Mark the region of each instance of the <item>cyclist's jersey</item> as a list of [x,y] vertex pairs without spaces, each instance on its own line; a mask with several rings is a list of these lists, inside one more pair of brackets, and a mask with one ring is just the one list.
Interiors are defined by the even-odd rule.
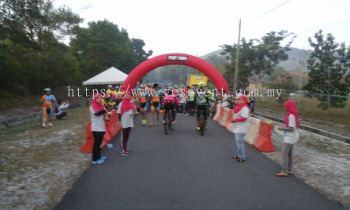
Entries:
[[139,94],[139,99],[140,107],[143,109],[147,109],[148,105],[148,95],[144,93],[143,94]]
[[154,103],[155,102],[159,103],[160,101],[160,97],[158,95],[154,95],[153,97],[152,95],[152,102]]
[[148,99],[147,101],[147,97],[145,97],[141,96],[140,98],[140,102],[141,104],[146,103],[147,103]]
[[173,95],[168,95],[164,98],[164,102],[167,103],[175,103],[175,96]]
[[53,108],[53,104],[56,99],[54,95],[43,95],[42,97],[41,95],[40,102],[45,109],[51,109]]
[[119,92],[113,89],[107,89],[106,94],[107,97],[117,97],[118,93]]
[[174,95],[168,95],[164,98],[164,102],[163,106],[165,111],[169,111],[174,109],[175,102],[175,98]]
[[155,91],[151,97],[152,106],[158,110],[160,109],[160,105],[161,93],[160,91]]
[[117,96],[119,97],[123,97],[125,93],[125,91],[117,91]]
[[199,93],[196,98],[196,104],[199,105],[208,105],[208,100],[204,93]]

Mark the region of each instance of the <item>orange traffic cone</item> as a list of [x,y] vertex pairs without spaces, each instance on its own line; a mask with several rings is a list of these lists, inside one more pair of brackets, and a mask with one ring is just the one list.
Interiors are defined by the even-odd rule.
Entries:
[[234,110],[232,109],[230,109],[228,113],[228,116],[226,121],[224,125],[226,129],[227,128],[228,128],[232,122],[234,113]]
[[110,143],[112,141],[113,137],[111,133],[111,122],[109,121],[105,123],[106,130],[104,135],[103,140],[100,146],[102,148],[106,145]]
[[272,123],[261,121],[258,135],[257,139],[254,145],[255,149],[261,152],[274,152],[275,150],[275,146],[273,145],[271,135],[272,137]]
[[86,136],[84,144],[81,146],[80,151],[80,152],[85,153],[91,153],[92,151],[94,141],[91,129],[91,122],[87,122],[86,125],[86,133],[85,137]]

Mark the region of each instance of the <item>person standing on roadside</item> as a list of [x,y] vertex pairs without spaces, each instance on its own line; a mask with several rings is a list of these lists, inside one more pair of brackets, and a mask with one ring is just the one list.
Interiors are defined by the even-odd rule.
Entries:
[[276,176],[281,177],[286,177],[292,175],[293,157],[292,158],[294,144],[299,140],[299,135],[297,129],[298,127],[299,129],[299,116],[296,103],[293,99],[288,99],[284,104],[284,106],[286,113],[284,120],[285,126],[283,127],[277,127],[277,129],[285,131],[284,132],[283,142],[282,149],[282,160],[283,158],[282,168],[281,172],[277,173]]
[[189,88],[187,95],[188,93],[188,103],[189,111],[190,115],[194,115],[196,103],[196,98],[195,100],[196,95],[196,91],[195,87],[191,87],[193,88]]
[[106,130],[105,125],[105,120],[109,120],[108,112],[107,112],[106,108],[102,105],[103,103],[103,98],[101,94],[95,94],[92,103],[89,109],[90,111],[91,125],[91,129],[94,139],[93,149],[92,154],[92,164],[101,164],[105,162],[106,157],[101,155],[101,150],[100,146],[103,140],[104,135]]
[[235,135],[236,149],[236,155],[233,156],[232,159],[236,159],[239,162],[243,162],[247,159],[245,151],[244,138],[247,132],[248,128],[249,108],[247,104],[248,102],[247,96],[242,95],[238,98],[238,102],[234,109],[234,116],[232,121],[234,128],[233,130]]
[[132,97],[130,92],[127,92],[123,100],[119,105],[117,110],[118,116],[122,126],[122,137],[120,143],[120,151],[121,155],[126,156],[127,156],[129,152],[127,146],[131,130],[134,126],[134,113],[136,112],[136,108],[132,101],[131,102]]
[[49,88],[44,88],[45,94],[41,96],[40,101],[40,105],[42,113],[42,123],[41,127],[45,128],[49,126],[50,127],[54,126],[53,125],[50,119],[53,114],[54,116],[55,110],[58,106],[55,96],[52,94],[51,93],[51,89]]
[[184,89],[182,89],[180,95],[180,99],[181,113],[184,115],[186,115],[186,107],[187,97],[186,93]]

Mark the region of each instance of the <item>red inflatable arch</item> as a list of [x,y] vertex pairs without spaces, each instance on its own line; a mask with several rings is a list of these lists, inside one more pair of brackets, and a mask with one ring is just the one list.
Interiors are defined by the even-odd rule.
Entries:
[[169,54],[165,54],[157,56],[143,62],[134,68],[128,76],[124,82],[121,88],[125,90],[134,88],[136,84],[144,75],[153,70],[159,67],[167,65],[183,65],[191,67],[196,69],[205,74],[218,90],[229,90],[229,86],[228,84],[222,75],[214,66],[203,60],[195,56],[190,55],[181,53],[171,53]]

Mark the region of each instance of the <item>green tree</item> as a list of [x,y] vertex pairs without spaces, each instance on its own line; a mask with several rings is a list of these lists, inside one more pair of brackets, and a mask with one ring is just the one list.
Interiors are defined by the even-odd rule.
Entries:
[[[243,88],[247,87],[249,83],[248,79],[253,75],[255,75],[261,78],[265,75],[269,75],[273,72],[273,68],[282,60],[287,60],[288,58],[286,51],[290,50],[290,46],[294,40],[295,37],[294,34],[287,31],[281,30],[283,31],[275,32],[273,31],[266,34],[260,39],[251,39],[247,42],[243,37],[241,41],[239,63],[239,68],[238,87]],[[234,80],[235,62],[236,55],[237,49],[237,44],[233,45],[222,45],[223,50],[224,50],[222,54],[226,56],[226,59],[230,61],[226,68],[227,68],[225,75],[226,79],[232,84]],[[283,47],[282,42],[288,38],[290,38],[287,43]]]
[[55,9],[51,0],[46,0],[4,0],[0,0],[0,28],[1,32],[0,37],[2,39],[9,39],[17,43],[20,43],[27,47],[40,47],[44,44],[48,44],[55,39],[51,37],[61,38],[67,35],[72,35],[72,31],[82,20],[78,15],[73,13],[69,8],[63,7]]
[[84,75],[88,77],[92,76],[112,66],[114,66],[128,74],[136,65],[136,60],[132,43],[129,38],[126,29],[119,30],[118,26],[107,20],[103,20],[105,21],[89,22],[87,28],[80,28],[76,29],[76,37],[70,42],[74,54],[78,57],[80,64],[80,68],[84,70]]
[[138,39],[132,38],[131,41],[133,49],[135,60],[136,58],[136,63],[137,65],[144,61],[148,59],[148,57],[152,55],[153,53],[152,49],[147,52],[143,49],[145,45],[145,43],[142,39]]
[[313,51],[308,61],[309,77],[309,81],[305,88],[305,89],[309,91],[312,97],[316,97],[320,103],[319,106],[323,109],[327,109],[331,107],[345,107],[349,91],[349,81],[342,81],[343,76],[349,67],[350,57],[349,48],[346,48],[345,44],[339,44],[335,42],[334,36],[330,33],[324,36],[322,30],[319,30],[314,36],[314,40],[310,37],[308,39]]
[[[0,0],[0,78],[0,88],[6,90],[13,90],[18,92],[27,93],[40,91],[41,87],[49,85],[53,87],[56,85],[63,84],[77,78],[69,74],[72,66],[75,62],[73,57],[68,59],[69,48],[58,41],[61,37],[72,35],[72,30],[77,27],[81,20],[78,15],[74,14],[69,8],[54,8],[52,2],[47,0],[37,0],[33,1],[29,0]],[[72,75],[78,76],[76,73]]]

